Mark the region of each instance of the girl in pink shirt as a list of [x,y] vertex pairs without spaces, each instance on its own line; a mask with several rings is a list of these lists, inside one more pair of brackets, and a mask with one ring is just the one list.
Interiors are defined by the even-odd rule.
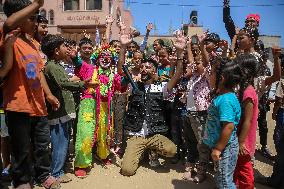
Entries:
[[243,80],[240,85],[239,95],[239,99],[241,102],[242,110],[242,114],[240,123],[238,127],[239,151],[238,159],[237,164],[234,175],[234,180],[239,189],[254,189],[254,179],[253,168],[251,160],[254,155],[255,151],[256,139],[257,121],[258,117],[258,99],[256,91],[253,86],[253,82],[258,70],[258,62],[253,55],[247,54],[249,55],[242,55],[238,56],[236,60],[240,65],[243,71]]

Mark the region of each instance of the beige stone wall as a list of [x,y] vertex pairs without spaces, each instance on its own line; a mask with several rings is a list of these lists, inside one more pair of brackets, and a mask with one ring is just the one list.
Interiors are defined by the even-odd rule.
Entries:
[[[91,35],[95,35],[95,30],[97,26],[100,31],[101,35],[105,32],[105,20],[106,16],[110,13],[111,8],[109,6],[109,0],[102,0],[102,10],[85,10],[86,4],[86,0],[79,0],[79,10],[65,11],[64,10],[63,0],[54,0],[50,1],[45,1],[45,3],[41,10],[44,9],[47,14],[47,19],[51,15],[49,14],[50,10],[54,10],[54,25],[49,25],[49,33],[54,34],[62,33],[67,32],[73,32],[82,33],[83,30],[87,30],[87,33],[91,33]],[[114,18],[118,17],[122,19],[127,25],[131,26],[133,23],[133,18],[129,10],[124,10],[124,5],[123,1],[114,0],[113,2],[112,11]],[[118,39],[119,29],[115,23],[113,23],[112,30],[112,39]],[[4,14],[0,12],[0,25],[3,24],[6,18]],[[69,30],[73,28],[74,30]]]

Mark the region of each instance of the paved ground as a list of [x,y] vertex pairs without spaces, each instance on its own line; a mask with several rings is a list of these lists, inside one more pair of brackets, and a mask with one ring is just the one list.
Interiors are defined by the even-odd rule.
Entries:
[[[214,189],[214,183],[212,179],[209,174],[209,179],[205,182],[201,184],[197,185],[196,184],[184,181],[181,179],[183,171],[183,166],[180,164],[175,165],[167,164],[164,167],[154,170],[148,167],[147,164],[143,165],[138,169],[137,174],[131,177],[124,177],[119,174],[119,166],[113,165],[106,169],[99,165],[95,163],[93,168],[90,174],[87,178],[83,179],[78,179],[72,174],[67,174],[74,180],[71,182],[66,184],[62,184],[62,189],[91,189],[95,188],[100,189],[190,189]],[[255,161],[256,167],[256,174],[261,174],[267,176],[271,175],[272,169],[272,162],[270,162],[261,156],[257,152]],[[274,148],[273,144],[272,135],[274,128],[274,121],[271,120],[271,115],[269,115],[269,146],[274,153]],[[259,185],[255,185],[257,189],[268,189],[270,188]],[[35,189],[40,189],[40,187],[35,187]],[[73,171],[69,169],[70,173]],[[7,186],[6,188],[12,188]]]

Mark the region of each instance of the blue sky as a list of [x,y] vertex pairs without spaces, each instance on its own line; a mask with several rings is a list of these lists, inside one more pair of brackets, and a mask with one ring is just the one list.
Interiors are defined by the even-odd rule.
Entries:
[[[156,23],[158,34],[167,35],[171,24],[174,30],[180,28],[183,19],[184,23],[189,23],[189,15],[192,10],[197,10],[198,12],[199,24],[203,25],[205,28],[209,28],[211,32],[217,32],[223,39],[228,39],[228,37],[222,19],[222,7],[217,7],[222,5],[224,0],[154,0],[128,0],[132,14],[134,18],[134,26],[138,28],[143,35],[145,32],[145,27],[148,22]],[[281,42],[281,46],[284,47],[284,0],[231,0],[230,4],[237,7],[231,7],[231,15],[236,25],[240,27],[244,27],[244,21],[247,14],[252,13],[259,13],[261,17],[260,28],[260,34],[273,35],[278,35],[282,36]],[[128,5],[127,0],[125,0],[125,4]],[[190,5],[198,5],[196,6],[188,6]],[[163,4],[165,5],[158,5]],[[264,5],[266,6],[259,6]]]

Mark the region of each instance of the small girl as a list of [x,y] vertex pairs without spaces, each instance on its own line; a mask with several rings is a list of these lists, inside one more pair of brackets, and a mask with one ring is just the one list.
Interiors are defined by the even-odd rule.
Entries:
[[[237,160],[239,148],[238,139],[236,133],[241,114],[241,109],[240,104],[236,95],[234,92],[234,88],[238,85],[242,77],[241,70],[238,64],[234,62],[226,62],[225,64],[221,64],[219,71],[217,73],[217,77],[219,77],[217,85],[217,96],[213,99],[212,103],[208,109],[208,118],[206,127],[205,127],[202,145],[203,152],[210,153],[211,149],[211,156],[214,162],[216,170],[215,179],[218,189],[235,189],[236,187],[233,181],[233,175]],[[204,163],[209,162],[209,156],[200,156],[200,163]]]
[[257,74],[259,64],[254,55],[249,54],[245,54],[237,57],[236,62],[241,66],[243,73],[243,77],[242,81],[240,85],[239,100],[241,101],[242,109],[242,115],[238,130],[239,148],[239,152],[237,164],[234,175],[234,180],[239,189],[254,189],[254,175],[252,163],[251,161],[253,157],[255,152],[256,140],[257,122],[258,116],[258,97],[256,91],[254,87],[254,79]]
[[161,82],[166,81],[168,81],[170,78],[170,73],[171,67],[170,63],[169,56],[171,52],[171,49],[164,47],[163,48],[159,50],[158,54],[159,60],[158,72],[158,76]]

